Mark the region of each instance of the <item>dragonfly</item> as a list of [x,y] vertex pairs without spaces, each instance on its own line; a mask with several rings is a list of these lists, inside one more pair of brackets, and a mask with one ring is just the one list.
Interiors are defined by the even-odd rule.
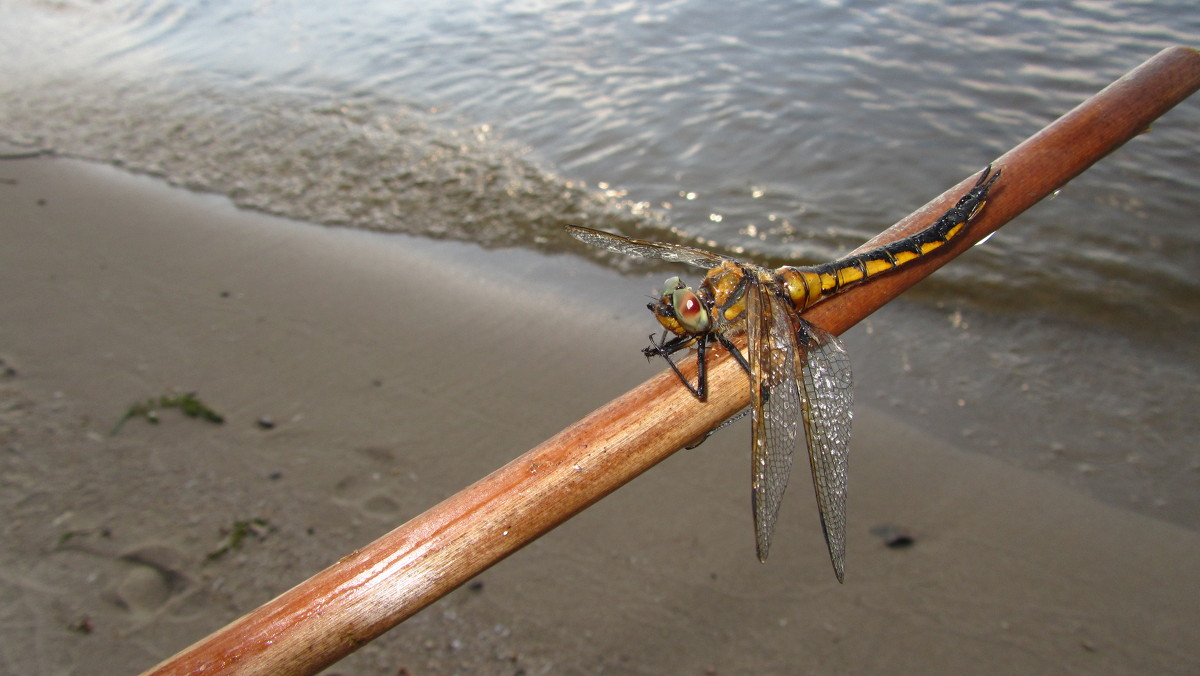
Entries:
[[[1002,172],[989,165],[956,204],[928,227],[908,237],[817,266],[786,266],[772,270],[726,255],[684,245],[643,240],[575,225],[565,226],[572,236],[590,245],[627,255],[692,265],[709,271],[695,290],[676,277],[668,279],[656,301],[647,305],[664,330],[643,352],[648,358],[661,357],[699,401],[707,398],[707,354],[714,343],[728,351],[750,378],[752,504],[758,560],[766,562],[782,498],[790,477],[794,449],[803,426],[823,534],[838,582],[844,582],[846,527],[847,466],[853,399],[853,384],[849,357],[838,337],[802,318],[800,314],[817,303],[874,277],[901,268],[947,245],[983,210],[989,191]],[[672,358],[681,351],[692,349],[697,352],[697,381],[693,386]],[[743,334],[747,341],[745,357],[733,341]]]

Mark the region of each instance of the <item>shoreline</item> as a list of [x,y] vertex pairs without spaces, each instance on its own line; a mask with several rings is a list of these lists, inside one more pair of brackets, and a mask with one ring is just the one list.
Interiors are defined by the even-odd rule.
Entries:
[[[632,354],[643,342],[641,313],[570,302],[588,290],[642,293],[641,285],[580,261],[312,226],[238,210],[222,197],[196,194],[79,159],[37,158],[0,162],[3,234],[0,280],[8,292],[0,302],[0,358],[15,372],[3,377],[5,546],[0,561],[10,639],[3,665],[15,673],[121,672],[146,669],[494,469],[653,372]],[[744,424],[673,458],[479,577],[480,587],[459,589],[330,670],[349,673],[472,672],[639,670],[647,672],[786,673],[803,663],[820,672],[965,672],[984,662],[1011,673],[1189,673],[1200,669],[1200,597],[1191,580],[1200,563],[1200,534],[1085,498],[1048,478],[947,447],[876,410],[856,410],[847,583],[838,587],[829,570],[806,475],[798,466],[768,566],[753,559]],[[165,411],[156,426],[132,419],[115,436],[107,433],[131,402],[190,390],[226,418],[218,427]],[[211,559],[235,523],[260,521],[238,547]],[[884,527],[906,531],[916,544],[891,550],[870,530]]]

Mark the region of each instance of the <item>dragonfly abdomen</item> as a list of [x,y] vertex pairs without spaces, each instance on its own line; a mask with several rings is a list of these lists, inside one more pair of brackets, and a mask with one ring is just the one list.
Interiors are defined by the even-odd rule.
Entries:
[[782,279],[797,310],[802,311],[822,300],[873,277],[906,265],[941,248],[962,232],[967,224],[984,206],[989,188],[1000,175],[1000,170],[992,174],[990,165],[981,175],[977,183],[957,203],[930,226],[910,236],[867,251],[817,266],[779,268],[776,273]]

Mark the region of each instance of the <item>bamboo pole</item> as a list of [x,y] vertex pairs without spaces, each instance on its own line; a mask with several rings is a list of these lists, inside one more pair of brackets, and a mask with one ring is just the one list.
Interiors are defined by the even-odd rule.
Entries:
[[[503,467],[257,609],[146,672],[150,674],[311,674],[337,661],[661,461],[748,403],[748,387],[741,369],[722,353],[709,367],[710,396],[705,404],[697,401],[668,370],[609,403]],[[980,218],[947,251],[822,302],[804,316],[837,335],[1146,129],[1152,121],[1200,88],[1200,51],[1181,47],[1166,49],[995,161],[1004,172]],[[873,246],[916,232],[946,210],[976,179],[974,174],[864,246]],[[684,363],[684,372],[694,376],[694,359]]]

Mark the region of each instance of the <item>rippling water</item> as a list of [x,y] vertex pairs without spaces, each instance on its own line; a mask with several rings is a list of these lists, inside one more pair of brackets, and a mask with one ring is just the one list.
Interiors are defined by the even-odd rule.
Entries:
[[[957,3],[807,2],[437,1],[421,3],[157,2],[9,2],[0,7],[0,137],[161,175],[181,185],[226,194],[243,205],[323,223],[467,240],[489,246],[568,247],[559,226],[567,222],[703,243],[773,264],[821,262],[843,253],[1028,136],[1167,45],[1200,46],[1200,15],[1190,2]],[[1005,416],[963,410],[965,444],[991,453],[1016,423],[1026,425],[1032,449],[1014,461],[1064,474],[1104,495],[1200,528],[1200,452],[1191,404],[1200,400],[1200,279],[1200,161],[1200,105],[1191,99],[1138,138],[916,290],[916,306],[889,314],[886,336],[871,334],[855,359],[897,377],[948,362],[969,375],[944,393],[934,378],[914,380],[931,402],[1017,398]],[[912,344],[927,345],[928,367],[913,366]],[[899,396],[894,405],[917,416],[924,407]]]

